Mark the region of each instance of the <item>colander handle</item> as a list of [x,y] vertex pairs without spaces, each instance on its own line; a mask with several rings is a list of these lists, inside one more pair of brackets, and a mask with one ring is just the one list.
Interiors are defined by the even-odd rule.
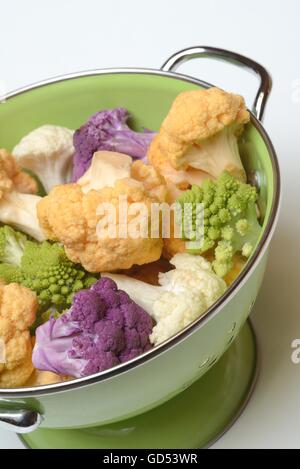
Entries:
[[252,107],[252,110],[256,117],[261,121],[263,118],[265,107],[272,88],[272,80],[270,75],[264,67],[255,61],[237,53],[227,50],[206,46],[196,46],[194,47],[186,48],[174,54],[165,62],[161,68],[162,71],[173,72],[177,70],[180,65],[193,59],[198,58],[208,58],[231,63],[240,67],[244,67],[253,72],[260,78],[260,85]]
[[12,431],[16,433],[22,434],[29,433],[37,429],[40,425],[43,419],[41,415],[37,412],[33,410],[27,409],[0,409],[0,429]]

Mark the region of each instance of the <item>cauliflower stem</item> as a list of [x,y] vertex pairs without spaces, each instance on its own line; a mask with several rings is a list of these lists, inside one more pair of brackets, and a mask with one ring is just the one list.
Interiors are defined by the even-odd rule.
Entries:
[[241,169],[240,155],[237,137],[237,134],[239,130],[237,124],[232,124],[206,140],[202,140],[192,146],[187,152],[185,156],[188,166],[196,169],[204,171],[210,174],[214,177],[217,177],[225,170],[240,179],[244,179],[243,171]]
[[0,199],[0,222],[5,224],[14,226],[18,230],[23,232],[40,242],[46,239],[44,233],[40,227],[37,215],[37,205],[43,199],[36,195],[26,194],[22,194],[18,192],[10,192]]

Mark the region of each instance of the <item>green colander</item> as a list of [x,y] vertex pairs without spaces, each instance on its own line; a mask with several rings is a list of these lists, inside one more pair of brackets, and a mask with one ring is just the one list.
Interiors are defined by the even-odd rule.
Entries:
[[[147,128],[157,130],[176,96],[183,91],[212,86],[207,83],[173,71],[182,63],[193,58],[208,57],[227,61],[254,71],[260,78],[260,85],[251,114],[251,121],[247,126],[240,145],[241,154],[250,181],[259,187],[259,204],[263,217],[263,232],[255,252],[240,275],[223,296],[201,317],[175,336],[154,349],[128,362],[96,375],[58,384],[32,388],[0,389],[0,426],[22,433],[31,432],[39,426],[47,432],[53,429],[78,429],[103,426],[148,412],[185,390],[211,369],[233,343],[245,324],[260,288],[265,270],[269,246],[278,215],[280,192],[280,178],[277,160],[273,146],[261,123],[264,109],[271,87],[271,79],[264,68],[252,60],[231,52],[208,47],[193,47],[180,52],[171,57],[160,70],[144,69],[108,69],[83,72],[47,80],[9,94],[0,106],[0,146],[10,149],[27,133],[43,124],[55,124],[77,129],[89,116],[103,108],[126,107],[134,117],[132,124],[136,129]],[[230,355],[237,356],[238,347]],[[224,380],[226,372],[223,368]]]

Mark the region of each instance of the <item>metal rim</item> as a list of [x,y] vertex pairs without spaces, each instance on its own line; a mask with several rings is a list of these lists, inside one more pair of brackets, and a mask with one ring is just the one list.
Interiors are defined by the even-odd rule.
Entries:
[[[215,316],[220,313],[223,308],[232,298],[241,287],[245,284],[267,249],[273,235],[278,217],[280,201],[281,187],[279,166],[277,156],[270,138],[262,125],[250,110],[251,122],[262,137],[267,148],[272,165],[273,177],[273,188],[274,194],[269,219],[261,239],[253,255],[236,280],[232,283],[223,296],[208,309],[204,315],[194,321],[184,329],[160,345],[131,360],[106,371],[100,372],[94,375],[75,379],[68,382],[33,387],[12,389],[0,389],[0,398],[29,397],[56,394],[74,389],[82,388],[109,379],[126,372],[152,359],[156,358],[159,354],[172,348],[202,327]],[[137,74],[162,76],[195,84],[207,88],[214,85],[186,75],[170,72],[166,72],[153,69],[135,68],[110,68],[108,69],[93,70],[65,75],[42,81],[7,94],[6,101],[26,92],[49,85],[68,80],[92,76],[115,74]]]

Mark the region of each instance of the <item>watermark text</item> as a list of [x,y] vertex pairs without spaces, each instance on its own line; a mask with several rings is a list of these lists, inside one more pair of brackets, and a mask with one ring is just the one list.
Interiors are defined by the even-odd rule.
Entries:
[[171,238],[178,238],[190,240],[186,243],[188,249],[198,249],[202,247],[204,238],[204,205],[200,203],[171,204],[154,202],[150,204],[141,202],[135,203],[129,202],[126,195],[120,195],[118,199],[118,203],[103,202],[97,208],[96,214],[98,218],[96,229],[97,237],[101,239],[129,238],[133,239],[146,238],[156,239],[161,237],[166,239]]
[[291,360],[293,364],[298,365],[300,364],[300,339],[296,339],[292,341],[291,347],[293,350],[291,357]]

